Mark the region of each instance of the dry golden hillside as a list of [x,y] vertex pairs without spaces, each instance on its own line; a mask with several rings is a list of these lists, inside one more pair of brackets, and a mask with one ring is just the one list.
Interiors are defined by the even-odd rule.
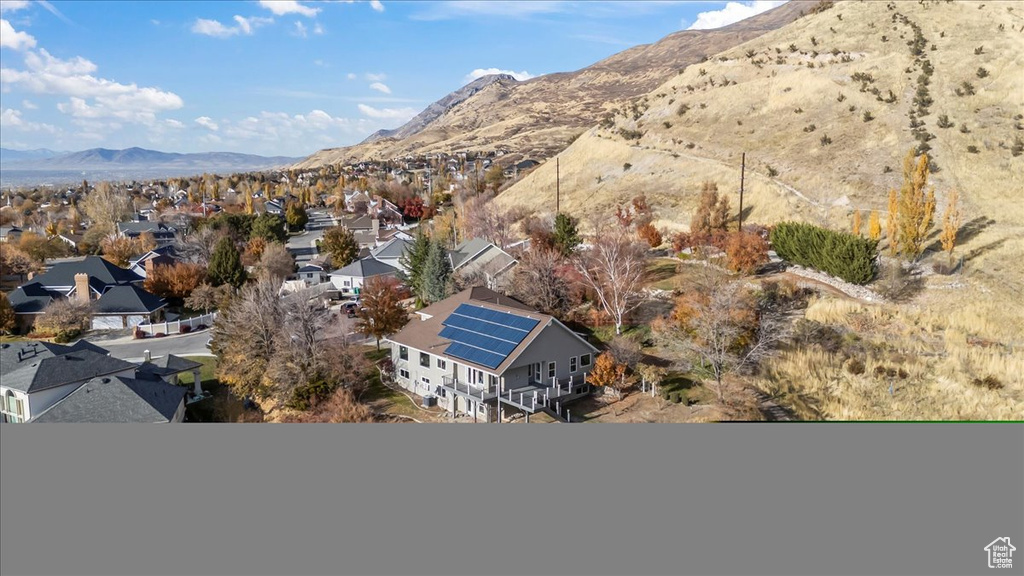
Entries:
[[402,134],[413,133],[401,139],[386,138],[348,147],[323,150],[295,166],[299,168],[313,168],[326,164],[355,162],[371,159],[389,159],[410,154],[465,150],[487,151],[500,146],[524,156],[544,159],[563,149],[572,138],[595,123],[607,110],[648,92],[689,64],[789,23],[799,17],[801,11],[808,10],[817,2],[796,1],[721,29],[676,32],[655,43],[633,47],[579,71],[544,75],[521,83],[509,78],[490,83],[450,109],[443,107],[425,123],[417,117],[415,130],[398,129]]
[[[873,346],[866,376],[852,376],[837,356],[798,348],[767,367],[760,386],[807,419],[1018,419],[1024,417],[1024,225],[1024,211],[1019,202],[1024,185],[1024,7],[1014,2],[843,2],[695,64],[589,131],[559,155],[561,208],[588,221],[645,192],[667,228],[687,228],[701,181],[712,179],[737,202],[741,153],[746,152],[746,222],[771,223],[791,218],[848,228],[853,209],[885,211],[888,189],[899,186],[901,159],[924,140],[937,168],[929,177],[938,198],[937,222],[952,188],[960,192],[965,221],[955,255],[965,258],[962,276],[927,275],[923,291],[911,303],[878,305],[826,300],[808,310],[807,318],[849,328]],[[554,210],[555,163],[549,161],[499,196],[499,203]],[[871,376],[871,369],[903,361],[912,376],[893,396]],[[983,389],[976,381],[990,375],[1006,386],[997,390]]]
[[[933,68],[927,89],[932,102],[921,121],[938,170],[932,175],[941,205],[946,191],[954,186],[964,193],[968,214],[1021,217],[1011,192],[1024,189],[1024,155],[1014,157],[1011,152],[1015,139],[1024,137],[1024,39],[1024,8],[1009,2],[892,2],[838,2],[830,9],[810,15],[686,69],[632,105],[620,107],[613,124],[593,128],[560,154],[562,205],[569,211],[601,211],[642,191],[654,198],[666,221],[686,226],[698,182],[710,177],[729,190],[739,190],[740,152],[746,152],[750,219],[767,222],[787,217],[845,220],[852,208],[884,209],[887,190],[899,183],[899,164],[909,148],[918,144],[910,125],[923,60]],[[554,205],[554,162],[549,162],[502,195],[504,204]],[[925,40],[921,61],[910,53],[916,23]],[[974,95],[956,95],[964,81],[972,84]],[[945,129],[937,126],[943,114],[953,125]],[[980,67],[989,74],[979,79]]]

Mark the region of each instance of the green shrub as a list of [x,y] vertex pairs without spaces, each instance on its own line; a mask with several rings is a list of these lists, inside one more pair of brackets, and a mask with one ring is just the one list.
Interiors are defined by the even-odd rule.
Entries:
[[339,384],[321,380],[317,380],[298,387],[294,389],[292,396],[286,404],[286,407],[297,410],[306,411],[312,408],[315,404],[328,398],[337,390]]
[[877,241],[859,237],[848,233],[835,231],[804,223],[786,222],[777,225],[772,231],[770,236],[772,245],[779,257],[796,264],[816,269],[855,284],[864,284],[873,279],[877,271]]

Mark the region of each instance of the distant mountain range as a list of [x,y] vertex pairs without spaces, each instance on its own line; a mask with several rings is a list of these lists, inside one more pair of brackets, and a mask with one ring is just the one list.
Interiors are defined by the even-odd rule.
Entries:
[[176,172],[228,172],[260,170],[286,166],[301,159],[281,156],[270,157],[228,152],[191,153],[187,154],[163,152],[134,147],[120,150],[98,148],[75,152],[59,152],[43,149],[23,151],[0,148],[0,165],[5,170],[34,171],[107,170],[166,170]]

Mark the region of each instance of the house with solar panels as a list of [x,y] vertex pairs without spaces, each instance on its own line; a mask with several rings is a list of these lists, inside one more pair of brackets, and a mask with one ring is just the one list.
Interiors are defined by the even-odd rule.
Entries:
[[396,383],[430,402],[434,401],[455,415],[471,416],[475,421],[500,422],[516,414],[528,416],[541,412],[563,422],[570,421],[572,402],[591,393],[587,377],[593,366],[597,349],[554,317],[540,313],[518,301],[478,285],[416,312],[404,328],[386,340],[390,345]]

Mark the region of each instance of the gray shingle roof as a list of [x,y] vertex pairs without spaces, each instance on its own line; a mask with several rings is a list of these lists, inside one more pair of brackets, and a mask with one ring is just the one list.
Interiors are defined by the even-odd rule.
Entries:
[[189,391],[185,388],[160,381],[115,377],[92,379],[58,402],[29,421],[34,422],[96,423],[107,422],[162,423],[171,421]]
[[480,238],[475,238],[465,241],[458,245],[454,250],[450,252],[451,263],[453,268],[458,268],[464,262],[487,248],[491,244],[488,240]]
[[123,285],[110,287],[93,305],[94,314],[149,314],[167,305],[164,299],[154,295],[134,285]]
[[17,342],[0,344],[0,376],[4,376],[10,372],[39,360],[83,349],[90,350],[106,355],[107,351],[99,347],[84,341],[80,341],[74,345],[69,346],[49,342],[37,341]]
[[93,377],[111,374],[135,368],[134,364],[93,351],[85,349],[43,358],[31,363],[21,362],[16,369],[3,374],[3,386],[27,393],[31,393],[72,383],[85,381]]
[[146,232],[152,232],[156,236],[171,234],[172,236],[176,232],[175,228],[164,223],[152,221],[144,221],[140,222],[118,222],[117,227],[118,231],[127,235],[137,235]]
[[151,361],[142,363],[137,369],[137,373],[152,374],[162,377],[193,370],[202,366],[201,363],[189,360],[172,354],[169,354]]
[[399,259],[413,243],[399,238],[393,238],[384,244],[371,250],[371,254],[376,258],[383,259]]
[[357,260],[346,266],[338,270],[331,273],[332,276],[347,276],[365,278],[386,274],[393,274],[397,272],[397,268],[377,260],[371,257]]
[[13,309],[16,314],[28,314],[41,313],[52,300],[63,297],[63,293],[48,290],[42,285],[37,282],[32,282],[19,287],[11,292],[8,297]]
[[105,285],[126,284],[143,280],[143,278],[134,272],[119,267],[98,256],[87,256],[83,260],[75,262],[64,262],[54,265],[49,271],[34,278],[34,281],[46,287],[53,287],[57,286],[70,287],[75,286],[74,277],[76,273],[85,273],[101,282]]

